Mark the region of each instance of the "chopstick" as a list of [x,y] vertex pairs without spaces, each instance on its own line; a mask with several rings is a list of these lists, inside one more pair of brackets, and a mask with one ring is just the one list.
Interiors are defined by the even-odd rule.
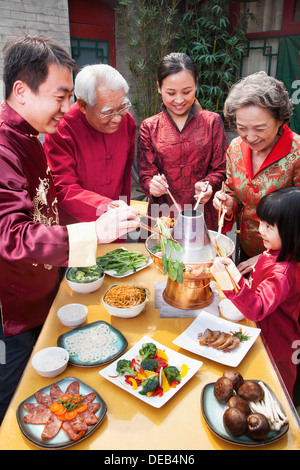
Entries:
[[168,239],[169,240],[173,241],[174,243],[178,243],[178,241],[173,238],[169,237],[168,236],[153,228],[152,228],[145,224],[141,222],[140,221],[140,226],[146,230],[147,230],[151,232],[159,235]]
[[[147,214],[143,214],[139,212],[137,212],[138,217],[144,217],[154,221],[157,221],[157,218],[152,217]],[[113,204],[114,203],[109,203],[110,206],[116,208],[120,207],[120,206]]]
[[[221,201],[220,210],[219,208],[218,215],[218,226],[220,223],[221,216],[224,210],[225,202],[223,201]],[[224,180],[222,183],[221,192],[224,193],[225,191],[225,185]]]
[[193,210],[196,210],[201,200],[203,195],[207,190],[209,183],[207,180],[205,183],[205,189],[201,191],[198,197],[198,199],[195,205]]
[[[235,292],[236,294],[239,293],[240,289],[239,285],[236,282],[232,276],[227,266],[225,264],[225,269],[227,273],[228,274],[232,284]],[[215,246],[218,256],[223,257],[224,257],[217,242],[216,237],[215,239],[214,237],[213,242],[215,245]],[[226,259],[226,256],[225,257]]]
[[[150,227],[142,222],[140,222],[140,226],[145,229],[153,233],[155,233],[168,239],[176,243],[178,243],[178,241],[173,238],[169,237],[157,230],[151,227]],[[140,217],[146,217],[152,220],[157,221],[157,218],[154,218],[145,214],[142,214],[138,213],[137,215]],[[110,206],[116,208],[121,207],[112,203],[109,203]]]
[[175,206],[179,213],[180,212],[181,212],[182,209],[181,208],[174,198],[172,194],[171,193],[167,187],[167,191],[169,196],[173,202]]

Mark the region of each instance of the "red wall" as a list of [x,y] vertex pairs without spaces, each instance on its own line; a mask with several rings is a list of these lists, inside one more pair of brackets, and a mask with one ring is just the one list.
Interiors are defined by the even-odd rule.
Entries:
[[109,62],[111,66],[116,67],[116,56],[115,33],[115,14],[114,9],[98,0],[68,0],[69,7],[70,33],[71,37],[77,37],[93,39],[101,39],[109,41]]

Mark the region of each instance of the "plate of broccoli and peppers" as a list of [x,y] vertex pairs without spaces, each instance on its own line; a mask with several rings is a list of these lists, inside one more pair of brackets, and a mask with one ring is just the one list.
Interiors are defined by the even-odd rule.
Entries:
[[111,382],[145,402],[154,407],[159,408],[165,404],[171,398],[193,377],[203,364],[201,361],[195,360],[181,354],[164,346],[147,336],[144,336],[138,343],[117,360],[98,373]]

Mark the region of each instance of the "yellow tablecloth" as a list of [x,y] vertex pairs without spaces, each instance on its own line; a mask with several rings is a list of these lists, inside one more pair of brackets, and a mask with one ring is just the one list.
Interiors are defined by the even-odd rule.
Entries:
[[[68,376],[76,377],[96,390],[106,402],[108,409],[105,419],[92,435],[68,449],[88,450],[158,450],[245,449],[246,447],[233,445],[219,438],[211,432],[203,418],[200,404],[201,392],[205,384],[216,381],[228,367],[178,348],[171,342],[193,322],[194,318],[160,318],[160,312],[155,307],[154,285],[156,281],[167,280],[152,263],[148,268],[122,280],[123,284],[141,283],[151,291],[151,298],[142,314],[132,319],[122,319],[110,316],[102,304],[101,299],[108,287],[115,283],[115,279],[106,275],[103,285],[97,292],[87,295],[74,293],[63,280],[35,348],[35,352],[45,347],[56,346],[58,336],[70,330],[61,324],[56,315],[58,309],[68,303],[79,302],[88,306],[88,322],[103,320],[108,322],[121,331],[127,339],[129,349],[144,336],[148,335],[160,343],[192,358],[202,361],[203,365],[192,379],[180,390],[160,410],[150,406],[111,383],[98,374],[102,367],[81,368],[69,365],[64,373],[54,379],[41,378],[34,370],[30,359],[0,429],[0,449],[24,449],[33,450],[38,448],[27,440],[20,431],[16,417],[16,411],[19,404],[38,390]],[[274,450],[300,449],[299,422],[290,403],[287,399],[279,380],[260,338],[259,337],[237,369],[247,379],[260,379],[267,383],[275,393],[285,409],[290,422],[290,429],[282,439],[270,445],[256,448]],[[112,244],[99,247],[99,256],[122,245]],[[144,244],[127,244],[126,248],[146,252]]]

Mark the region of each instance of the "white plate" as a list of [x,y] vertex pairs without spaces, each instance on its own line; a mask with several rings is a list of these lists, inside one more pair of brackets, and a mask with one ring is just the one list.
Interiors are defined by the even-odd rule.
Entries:
[[[179,336],[173,341],[174,344],[189,351],[217,362],[233,367],[237,367],[253,345],[259,335],[261,330],[256,328],[238,325],[236,323],[228,321],[210,314],[204,311],[202,311],[191,325]],[[242,328],[242,332],[248,336],[251,336],[249,340],[240,343],[238,347],[230,352],[226,353],[211,347],[201,346],[198,339],[198,334],[205,331],[206,327],[212,330],[220,330],[226,333],[235,332]]]
[[[195,374],[201,367],[203,363],[200,361],[192,359],[164,346],[146,335],[140,340],[133,347],[117,360],[98,373],[114,384],[148,404],[156,408],[160,408],[176,394]],[[182,377],[181,382],[175,388],[171,388],[168,392],[164,393],[161,397],[157,396],[151,397],[153,396],[141,395],[139,392],[140,388],[133,390],[131,386],[125,382],[124,376],[117,376],[116,367],[118,360],[122,359],[126,359],[130,360],[139,355],[139,351],[144,343],[148,343],[149,342],[154,343],[157,347],[165,352],[168,358],[169,365],[176,366],[180,371],[182,365],[185,364],[188,366],[188,372],[185,377]]]
[[[153,263],[153,259],[149,258],[148,257],[148,261],[146,265],[137,269],[136,270],[135,272],[131,270],[132,271],[129,271],[123,275],[117,275],[115,270],[105,270],[105,273],[110,276],[118,279],[126,277],[136,273],[146,268]],[[125,251],[132,251],[123,247],[119,247]]]

